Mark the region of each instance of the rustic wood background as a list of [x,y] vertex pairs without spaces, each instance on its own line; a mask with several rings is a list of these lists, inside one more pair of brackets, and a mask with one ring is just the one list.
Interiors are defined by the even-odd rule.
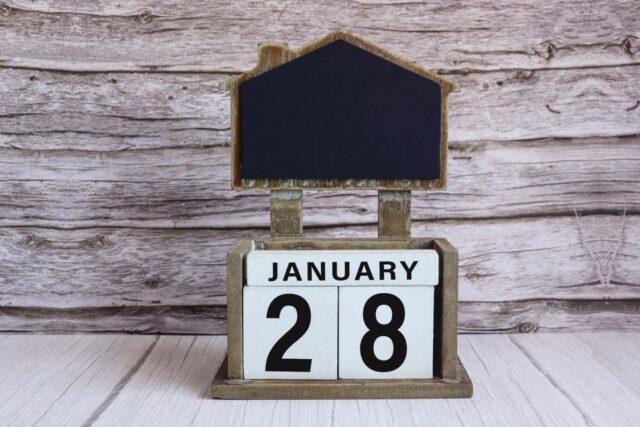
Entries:
[[[414,236],[447,238],[461,251],[460,330],[467,332],[527,332],[546,330],[640,329],[640,9],[637,1],[540,1],[514,4],[491,0],[465,5],[448,1],[298,1],[276,2],[209,1],[107,1],[5,0],[0,6],[0,330],[225,333],[225,253],[236,240],[268,234],[268,193],[257,191],[239,193],[229,190],[229,97],[218,90],[218,82],[254,66],[259,41],[283,41],[295,48],[336,29],[349,30],[460,83],[461,91],[450,98],[449,191],[413,194]],[[376,236],[376,198],[373,192],[310,192],[305,194],[305,227],[311,236]]]

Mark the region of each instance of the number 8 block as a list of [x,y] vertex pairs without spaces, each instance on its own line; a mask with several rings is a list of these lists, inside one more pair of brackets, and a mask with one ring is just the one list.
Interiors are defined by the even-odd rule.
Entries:
[[342,379],[420,379],[433,377],[434,286],[373,286],[369,287],[339,287],[339,368],[338,377]]

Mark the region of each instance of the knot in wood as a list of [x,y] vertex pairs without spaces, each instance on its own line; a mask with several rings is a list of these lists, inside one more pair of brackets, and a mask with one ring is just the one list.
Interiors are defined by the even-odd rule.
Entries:
[[531,322],[523,322],[519,324],[517,328],[519,333],[531,333],[536,331],[537,330],[537,326],[535,323]]
[[154,275],[152,276],[146,277],[144,281],[144,286],[147,288],[152,289],[156,289],[160,286],[160,282],[161,282],[158,276]]
[[4,2],[0,2],[0,15],[4,16],[8,16],[10,13],[12,9],[8,4]]
[[151,22],[153,19],[153,15],[151,11],[149,10],[144,10],[138,17],[138,18],[142,24],[146,24]]
[[513,81],[518,82],[538,81],[539,79],[540,78],[536,77],[535,71],[531,71],[517,70],[513,76]]
[[640,50],[640,42],[637,36],[629,35],[622,40],[621,45],[623,52],[628,55],[632,56]]
[[82,248],[91,249],[98,249],[107,245],[107,240],[104,235],[98,234],[83,240],[79,243],[78,247]]
[[41,237],[34,234],[28,234],[21,242],[22,245],[28,247],[37,248],[50,247],[51,243],[47,240]]
[[478,272],[470,272],[464,275],[470,281],[474,281],[480,279],[481,279],[487,275],[482,274]]
[[546,41],[542,43],[536,48],[534,48],[535,53],[539,56],[548,61],[552,60],[556,56],[558,49],[552,42]]

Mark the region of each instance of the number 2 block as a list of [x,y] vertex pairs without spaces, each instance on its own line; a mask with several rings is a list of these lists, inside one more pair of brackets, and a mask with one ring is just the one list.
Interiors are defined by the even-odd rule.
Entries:
[[433,377],[433,348],[434,314],[433,310],[434,288],[430,286],[375,286],[371,287],[339,287],[339,379],[416,379]]
[[337,379],[338,303],[338,291],[336,287],[275,287],[245,286],[243,290],[243,343],[244,379]]

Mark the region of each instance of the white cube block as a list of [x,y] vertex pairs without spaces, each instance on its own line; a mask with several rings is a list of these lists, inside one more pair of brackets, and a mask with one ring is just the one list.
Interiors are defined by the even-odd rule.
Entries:
[[339,287],[339,379],[416,379],[433,377],[434,290],[433,286],[389,286],[376,287]]
[[243,291],[243,358],[245,379],[337,379],[338,292],[336,287],[245,287]]
[[246,286],[352,286],[393,285],[403,286],[414,285],[437,285],[439,280],[439,259],[436,250],[425,250],[253,250],[246,257]]

